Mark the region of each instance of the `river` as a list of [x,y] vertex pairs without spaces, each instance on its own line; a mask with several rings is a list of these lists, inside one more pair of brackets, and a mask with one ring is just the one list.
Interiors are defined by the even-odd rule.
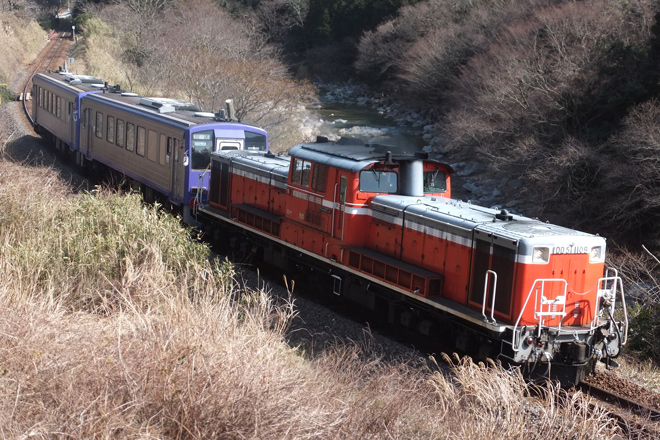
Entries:
[[340,137],[353,137],[361,139],[368,143],[376,143],[401,147],[408,151],[418,151],[429,144],[429,136],[424,137],[424,131],[430,131],[430,126],[426,125],[421,117],[393,115],[392,106],[384,105],[378,98],[366,97],[362,89],[347,86],[321,87],[320,100],[312,110],[319,116],[320,121],[316,129],[318,135],[326,136],[332,139],[336,139]]

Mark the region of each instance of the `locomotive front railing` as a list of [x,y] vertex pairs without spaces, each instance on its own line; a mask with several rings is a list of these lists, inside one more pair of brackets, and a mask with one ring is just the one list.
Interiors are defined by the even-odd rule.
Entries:
[[[565,307],[567,287],[567,281],[562,279],[537,279],[531,287],[520,313],[513,328],[512,345],[513,352],[519,352],[518,346],[520,341],[520,332],[519,325],[533,292],[536,292],[534,310],[534,316],[538,322],[538,336],[540,336],[544,320],[547,315],[553,317],[558,315],[565,316]],[[553,300],[548,299],[545,295],[545,285],[552,283],[563,283],[563,295],[559,295]],[[550,310],[543,312],[543,306],[546,305],[550,308],[554,305],[563,303],[563,308],[562,312]],[[561,320],[558,327],[561,328]],[[536,307],[540,306],[540,310]]]
[[[539,279],[532,285],[513,329],[513,333],[511,342],[513,351],[518,353],[522,328],[520,324],[521,320],[533,293],[536,292],[535,298],[534,315],[538,323],[538,336],[540,336],[544,321],[546,317],[562,316],[562,319],[566,314],[566,305],[567,281],[562,279]],[[616,305],[616,298],[620,294],[623,313],[624,330],[621,336],[621,345],[625,345],[628,338],[628,317],[624,291],[621,279],[614,269],[614,276],[609,275],[611,269],[607,269],[604,277],[599,279],[597,299],[592,310],[593,318],[587,331],[586,327],[584,332],[592,332],[602,324],[600,320],[606,311],[613,326],[618,326],[614,316]],[[552,299],[548,299],[544,294],[547,283],[558,283],[563,283],[563,295],[559,295]],[[562,310],[551,310],[550,308],[561,304]],[[556,328],[561,332],[561,320]],[[549,307],[547,311],[542,310],[544,305]]]
[[[592,330],[596,328],[600,325],[599,320],[602,316],[602,312],[606,311],[614,325],[617,325],[614,317],[616,305],[616,300],[617,294],[621,294],[621,301],[623,313],[624,331],[622,338],[621,345],[625,345],[628,338],[628,321],[627,308],[622,280],[618,275],[616,269],[606,268],[605,277],[598,280],[598,292],[596,304],[596,308],[594,312],[594,318],[591,323]],[[610,271],[614,271],[614,275],[610,276]]]

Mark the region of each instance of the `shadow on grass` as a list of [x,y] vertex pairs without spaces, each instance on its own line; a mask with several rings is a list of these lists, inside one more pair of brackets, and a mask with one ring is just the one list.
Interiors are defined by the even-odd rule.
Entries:
[[48,167],[57,171],[61,179],[69,184],[75,193],[89,190],[95,185],[88,177],[84,176],[82,171],[76,167],[69,158],[61,154],[56,154],[51,146],[42,138],[36,135],[25,135],[12,139],[8,142],[0,153],[1,158],[24,166],[35,167]]

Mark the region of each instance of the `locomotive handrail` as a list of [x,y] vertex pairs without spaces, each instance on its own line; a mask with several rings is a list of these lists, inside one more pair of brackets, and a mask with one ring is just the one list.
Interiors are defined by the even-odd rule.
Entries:
[[[497,273],[492,270],[487,270],[485,274],[484,285],[484,292],[482,304],[482,314],[484,318],[484,321],[494,324],[497,322],[494,318],[494,306],[497,289]],[[490,321],[486,315],[485,310],[487,299],[487,293],[489,274],[493,274],[494,278],[493,293],[492,297],[491,308]]]
[[[616,270],[608,268],[605,273],[605,277],[599,279],[598,284],[598,293],[597,298],[603,300],[613,322],[613,326],[617,324],[614,320],[614,315],[616,304],[616,295],[618,291],[621,295],[621,300],[624,316],[625,328],[621,344],[624,345],[627,343],[628,335],[628,322],[627,307],[623,287],[623,283]],[[596,308],[594,315],[594,319],[591,324],[592,330],[598,327],[598,320],[602,309],[600,307],[601,301],[597,301]],[[614,271],[615,276],[609,276],[609,270]]]
[[333,194],[333,198],[331,228],[331,237],[335,239],[335,213],[337,206],[337,189],[339,184],[335,183]]
[[[561,314],[565,315],[565,300],[567,288],[567,281],[563,279],[537,279],[532,286],[522,307],[519,315],[513,328],[513,333],[511,342],[513,351],[518,353],[519,333],[520,329],[518,329],[519,324],[526,309],[533,292],[537,290],[537,294],[535,297],[535,317],[539,315],[538,335],[540,336],[543,323],[543,316]],[[544,314],[537,312],[536,307],[538,302],[539,290],[542,295],[544,293],[546,283],[564,282],[564,312],[540,312]],[[558,327],[561,328],[561,321]]]
[[203,202],[203,191],[204,187],[203,186],[204,178],[209,171],[210,173],[210,164],[203,172],[199,174],[198,179],[198,183],[197,192],[195,193],[193,206],[191,206],[191,213],[194,217],[197,221],[198,209],[202,204]]

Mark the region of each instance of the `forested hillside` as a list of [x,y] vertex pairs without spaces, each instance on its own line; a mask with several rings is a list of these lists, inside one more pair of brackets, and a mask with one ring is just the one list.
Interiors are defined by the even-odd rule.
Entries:
[[433,109],[437,120],[436,128],[446,140],[436,148],[450,154],[462,151],[478,155],[494,169],[520,176],[539,205],[539,212],[561,216],[564,223],[599,230],[620,241],[638,246],[644,243],[658,251],[660,237],[658,199],[658,177],[655,165],[658,159],[657,126],[658,67],[660,52],[657,2],[641,0],[626,2],[602,0],[580,1],[451,1],[433,0],[402,9],[399,17],[363,35],[355,68],[360,75],[375,77],[418,105]]
[[268,42],[279,45],[294,71],[321,80],[361,79],[379,91],[433,114],[439,140],[433,147],[448,157],[475,157],[487,164],[492,173],[505,173],[523,180],[529,193],[521,195],[536,200],[537,211],[529,213],[568,225],[607,234],[613,242],[630,245],[637,249],[643,244],[660,255],[660,183],[656,167],[660,153],[657,139],[660,47],[659,3],[649,0],[581,0],[427,0],[423,1],[369,0],[350,2],[342,0],[220,0],[220,5],[245,22],[255,23]]
[[301,139],[298,119],[303,113],[303,104],[311,99],[314,90],[304,81],[294,80],[279,57],[277,49],[268,43],[263,35],[247,22],[234,18],[211,0],[128,0],[120,1],[79,3],[75,24],[78,32],[83,37],[77,55],[87,61],[86,72],[140,94],[176,97],[199,105],[203,110],[216,112],[225,107],[225,99],[233,99],[238,119],[263,127],[269,131],[271,143],[277,150],[286,149]]

